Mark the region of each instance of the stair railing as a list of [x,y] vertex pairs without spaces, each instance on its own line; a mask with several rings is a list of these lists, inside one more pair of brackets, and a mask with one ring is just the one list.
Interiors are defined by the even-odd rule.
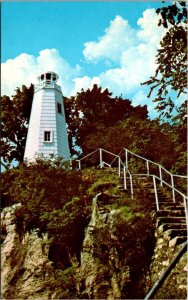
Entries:
[[161,276],[155,283],[151,289],[145,297],[144,300],[154,299],[154,296],[157,292],[162,286],[167,278],[171,272],[175,267],[183,255],[187,250],[187,243],[188,245],[187,241],[183,246],[170,263],[166,270],[165,271]]
[[[134,196],[133,185],[133,178],[131,174],[123,162],[119,154],[121,153],[123,149],[121,151],[118,155],[101,148],[98,149],[92,152],[78,160],[76,160],[78,163],[78,169],[81,169],[82,167],[82,161],[91,156],[98,151],[99,153],[99,163],[98,167],[102,168],[106,166],[110,168],[112,168],[112,164],[117,160],[118,160],[118,176],[120,177],[123,172],[124,186],[125,191],[127,188],[127,176],[129,177],[130,185],[131,196],[132,200]],[[112,161],[110,162],[108,162],[104,161],[104,157],[103,153],[106,153],[114,157]]]
[[[187,208],[188,210],[187,205],[188,197],[180,191],[174,187],[173,189],[175,194],[175,192],[178,194],[182,197],[182,203],[184,207],[185,211],[185,215],[187,223],[188,225],[188,219]],[[156,207],[157,211],[160,210],[160,207],[158,199],[157,187],[156,180],[159,180],[160,182],[160,178],[158,176],[154,175],[152,175],[153,181],[154,190],[156,203]],[[172,186],[163,180],[164,185],[165,185],[171,189],[172,189]],[[134,174],[135,176],[138,175],[139,177],[139,174]]]
[[[188,179],[188,177],[186,176],[173,174],[171,173],[162,166],[161,165],[143,157],[137,154],[136,154],[129,150],[125,148],[124,147],[125,155],[125,161],[126,167],[128,170],[129,164],[129,159],[130,155],[135,157],[139,158],[146,163],[146,173],[143,173],[149,176],[157,175],[150,172],[150,165],[153,165],[157,167],[159,176],[156,177],[160,180],[160,185],[162,188],[163,184],[169,185],[163,178],[162,174],[162,170],[166,175],[170,176],[171,185],[172,193],[172,198],[174,203],[175,201],[175,191],[176,191],[174,183],[174,177],[176,177]],[[134,175],[136,175],[135,173]]]
[[[129,177],[130,185],[131,196],[133,200],[134,195],[133,182],[133,176],[151,176],[153,180],[153,184],[155,196],[156,206],[156,210],[160,210],[159,200],[158,198],[158,194],[157,179],[159,182],[161,187],[166,186],[172,190],[172,198],[173,202],[176,202],[175,193],[179,194],[182,198],[186,216],[186,221],[188,221],[187,210],[187,205],[188,197],[176,188],[174,182],[174,177],[185,178],[183,179],[188,179],[187,176],[172,174],[162,166],[156,163],[137,154],[136,154],[129,150],[125,148],[122,149],[119,154],[115,154],[104,149],[100,148],[77,160],[78,164],[78,169],[81,169],[81,162],[85,159],[91,156],[98,151],[99,153],[99,167],[102,168],[106,166],[111,168],[113,163],[118,159],[118,176],[120,177],[123,172],[123,179],[124,189],[127,190],[127,176]],[[135,174],[129,171],[129,160],[130,156],[134,156],[144,161],[146,165],[146,173],[139,174],[137,173]],[[110,162],[105,161],[103,153],[106,153],[115,158]],[[158,170],[158,175],[151,173],[151,165],[157,166]],[[166,182],[162,174],[163,172],[169,176],[170,176],[170,183]],[[122,150],[124,150],[125,158],[125,162],[123,162],[121,156]]]

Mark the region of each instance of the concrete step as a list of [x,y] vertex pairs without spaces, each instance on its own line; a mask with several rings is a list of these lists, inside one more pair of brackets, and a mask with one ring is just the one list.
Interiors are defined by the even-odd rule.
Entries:
[[187,230],[185,229],[169,229],[165,231],[164,234],[164,238],[167,239],[172,239],[178,236],[185,237],[187,237]]
[[[173,210],[171,211],[176,210],[178,210],[185,211],[184,206],[175,204],[173,204],[172,200],[171,202],[169,201],[163,202],[165,201],[160,202],[162,201],[157,201],[159,202],[159,206],[160,210]],[[153,205],[154,209],[156,206],[156,205],[154,202]]]
[[182,206],[167,206],[165,207],[163,206],[162,210],[170,210],[174,211],[177,210],[181,211],[185,213],[185,208]]
[[[127,187],[131,188],[129,187],[131,186],[130,182],[126,182]],[[133,181],[133,186],[136,191],[137,187]],[[124,185],[124,181],[120,182],[117,184],[121,185]]]
[[185,223],[165,223],[159,226],[159,231],[161,232],[165,232],[166,230],[173,229],[183,229],[187,230],[187,224]]
[[151,183],[140,183],[140,186],[147,189],[152,189],[153,188],[153,184]]
[[185,217],[158,217],[157,220],[157,226],[158,228],[161,224],[168,223],[172,223],[170,224],[175,223],[186,223],[186,221]]
[[176,237],[170,240],[169,243],[169,247],[176,247],[174,246],[179,245],[185,243],[187,241],[187,237],[183,236],[176,236]]
[[181,204],[177,202],[171,202],[173,201],[169,202],[165,201],[160,201],[160,206],[163,207],[168,208],[166,207],[174,209],[178,208],[179,209],[184,209],[184,208],[183,204]]
[[184,210],[160,210],[156,212],[157,217],[180,217],[180,216],[185,217],[185,213]]

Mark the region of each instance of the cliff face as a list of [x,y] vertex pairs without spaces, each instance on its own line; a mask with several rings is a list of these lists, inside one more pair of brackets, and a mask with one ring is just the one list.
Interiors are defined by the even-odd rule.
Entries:
[[5,208],[2,213],[2,232],[4,240],[1,249],[1,255],[2,259],[1,264],[2,269],[1,274],[2,283],[1,288],[2,297],[5,299],[56,299],[56,294],[54,291],[49,289],[47,284],[53,277],[53,269],[51,263],[48,259],[48,246],[44,243],[47,239],[47,234],[39,238],[37,230],[32,231],[31,233],[27,232],[22,235],[19,234],[16,229],[15,218],[14,212],[18,205]]
[[[159,228],[157,228],[155,234],[157,238],[151,265],[150,266],[150,276],[149,280],[151,280],[153,286],[157,280],[161,277],[168,267],[174,258],[182,248],[182,244],[178,245],[179,244],[172,244],[169,237],[168,232],[162,233]],[[187,258],[187,253],[185,252],[177,263],[175,267],[171,272],[155,296],[156,299],[187,299],[187,273],[188,269]]]
[[[39,237],[38,229],[30,232],[26,232],[21,234],[17,232],[15,221],[15,210],[19,205],[5,208],[2,213],[2,232],[3,242],[1,251],[2,255],[2,288],[1,292],[4,299],[57,299],[62,297],[61,291],[50,283],[55,281],[55,271],[52,263],[48,257],[49,253],[48,240],[47,234],[43,234]],[[103,211],[97,206],[97,196],[93,202],[93,206],[91,220],[86,230],[79,267],[74,257],[71,257],[70,259],[75,268],[74,279],[76,293],[78,298],[96,299],[101,298],[112,299],[121,298],[122,289],[126,281],[129,282],[129,271],[128,267],[122,265],[122,262],[118,259],[118,255],[115,247],[109,248],[108,243],[102,242],[104,249],[99,249],[101,246],[96,239],[100,232],[105,232],[109,235],[105,238],[116,241],[117,237],[113,236],[113,229],[115,216],[119,213],[116,209],[108,212]]]
[[[17,232],[17,228],[15,222],[15,209],[20,205],[5,208],[2,213],[2,232],[4,240],[2,246],[2,295],[3,299],[61,299],[65,298],[96,299],[116,299],[123,298],[123,291],[130,282],[130,273],[129,266],[125,263],[124,259],[120,259],[117,247],[118,239],[115,233],[116,227],[115,222],[120,214],[119,209],[112,209],[110,203],[113,201],[112,196],[99,195],[94,198],[91,219],[85,231],[85,236],[79,262],[74,255],[69,258],[69,265],[67,270],[63,270],[62,283],[59,277],[57,281],[57,274],[53,262],[49,260],[49,253],[48,238],[47,234],[40,234],[38,230],[32,230],[29,232]],[[70,278],[66,277],[71,268],[74,272]]]
[[[178,247],[175,249],[166,247],[165,239],[157,234],[157,241],[154,252],[151,251],[148,255],[153,256],[152,262],[148,269],[142,269],[139,274],[139,270],[146,262],[143,252],[139,252],[140,247],[139,240],[142,237],[137,236],[136,225],[135,218],[132,227],[131,232],[128,226],[121,233],[121,227],[117,227],[117,224],[121,224],[121,208],[112,208],[114,201],[113,197],[101,192],[93,200],[91,219],[86,229],[79,260],[74,254],[69,259],[69,264],[66,270],[62,270],[62,277],[57,277],[57,271],[53,262],[49,260],[49,240],[47,234],[42,234],[36,229],[29,232],[24,230],[18,232],[15,220],[15,211],[19,205],[5,208],[2,213],[2,239],[3,241],[1,251],[2,261],[1,265],[2,285],[2,299],[72,299],[143,299],[151,285],[147,282],[147,272],[150,268],[152,286],[172,259],[174,253],[178,251]],[[184,299],[186,288],[186,256],[184,255],[171,277],[170,281],[162,288],[158,299],[169,299],[166,294],[169,293],[171,299]],[[144,238],[145,247],[151,247],[150,240],[152,236],[149,236],[149,245]],[[131,248],[134,241],[135,243],[136,252]],[[139,223],[139,227],[143,223]],[[69,275],[71,270],[71,277]]]
[[[126,282],[130,281],[129,267],[123,265],[119,259],[116,247],[109,247],[113,240],[116,244],[117,237],[113,233],[114,225],[115,227],[114,221],[119,210],[104,211],[104,206],[100,207],[100,202],[97,203],[97,199],[100,194],[94,198],[91,220],[86,231],[85,238],[83,244],[83,250],[81,254],[81,265],[79,269],[79,290],[81,298],[98,299],[120,299],[122,295],[122,289]],[[99,241],[99,233],[104,232],[106,240],[100,240],[100,244],[97,244]],[[97,237],[98,241],[96,241]]]

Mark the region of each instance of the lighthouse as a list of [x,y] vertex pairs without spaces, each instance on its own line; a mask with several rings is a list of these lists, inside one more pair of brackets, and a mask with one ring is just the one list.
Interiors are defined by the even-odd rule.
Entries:
[[66,160],[70,160],[70,153],[68,141],[66,120],[65,119],[65,115],[63,99],[61,88],[57,83],[59,76],[55,73],[50,71],[41,74],[38,78],[38,84],[35,85],[34,95],[31,112],[28,131],[25,150],[24,157],[25,160],[31,161],[35,160],[37,156],[48,158],[58,157]]

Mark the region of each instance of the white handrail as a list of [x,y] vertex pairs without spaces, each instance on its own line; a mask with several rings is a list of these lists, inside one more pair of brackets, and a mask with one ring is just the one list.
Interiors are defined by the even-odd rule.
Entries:
[[[112,166],[112,163],[118,158],[116,157],[112,160],[111,164]],[[116,155],[118,156],[120,156],[120,154],[123,150],[122,148],[121,151]],[[117,154],[113,154],[115,155]],[[105,149],[105,151],[106,151],[106,150]]]
[[125,148],[123,149],[125,150],[131,154],[142,159],[143,161],[144,159],[147,163],[147,161],[161,168],[166,172],[171,175],[178,177],[187,178],[188,180],[188,176],[184,175],[173,174],[166,169],[161,165],[157,163],[143,157],[137,154],[136,154],[129,150]]
[[93,154],[99,150],[100,149],[97,149],[87,155],[78,160],[75,160],[79,162],[80,161],[86,158],[87,157],[91,156]]
[[[174,187],[174,191],[178,193],[183,197],[185,197],[188,201],[188,196],[185,196],[184,194]],[[143,173],[137,174],[133,173],[135,174],[132,174],[132,176],[145,176],[147,175]],[[172,186],[168,183],[166,181],[162,180],[163,183],[172,189]],[[150,175],[150,176],[154,177],[153,176],[160,181],[160,178],[158,176],[154,175]]]
[[173,177],[177,177],[184,178],[188,179],[188,176],[183,175],[173,174]]
[[[183,201],[186,211],[186,200],[188,200],[188,197],[186,196],[181,192],[177,189],[175,188],[174,183],[174,177],[184,178],[188,179],[188,177],[183,175],[173,174],[171,173],[162,166],[159,164],[152,161],[132,152],[125,148],[122,149],[119,154],[124,150],[125,152],[125,162],[124,164],[120,156],[104,149],[100,148],[83,157],[79,160],[75,160],[79,162],[79,169],[81,169],[81,161],[86,158],[90,156],[96,152],[99,151],[100,168],[104,167],[105,164],[111,168],[112,163],[117,159],[118,159],[118,174],[120,178],[121,172],[121,167],[123,166],[124,189],[128,189],[127,188],[126,174],[128,174],[130,179],[130,183],[131,197],[133,198],[134,194],[133,185],[133,176],[152,176],[155,195],[156,207],[158,211],[160,209],[159,205],[157,189],[156,179],[159,180],[161,187],[164,184],[169,187],[172,191],[172,194],[173,202],[175,202],[175,192],[182,196],[183,197]],[[147,172],[142,174],[131,174],[128,168],[128,153],[141,159],[145,161],[146,162],[146,166]],[[103,152],[107,153],[115,157],[111,163],[110,164],[104,161],[103,160],[102,154]],[[159,178],[157,175],[153,174],[150,173],[149,163],[158,166],[159,170]],[[167,183],[163,178],[162,174],[162,170],[163,170],[169,175],[170,175],[171,180],[171,184]],[[188,218],[186,214],[186,221],[187,219]]]
[[107,153],[117,157],[117,158],[120,157],[119,155],[115,154],[104,149],[100,148],[101,150]]
[[156,182],[156,178],[153,174],[152,178],[153,176],[153,182],[155,195],[156,205],[157,211],[159,211],[159,203],[158,198],[157,187]]

